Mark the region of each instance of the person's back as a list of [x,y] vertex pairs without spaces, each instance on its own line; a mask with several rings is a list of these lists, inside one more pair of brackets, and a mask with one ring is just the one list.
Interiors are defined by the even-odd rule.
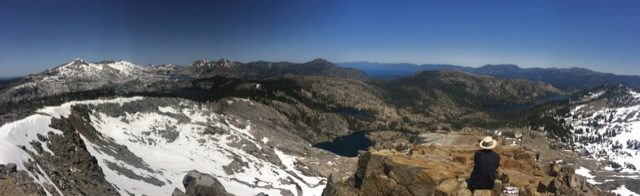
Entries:
[[490,149],[494,148],[497,144],[497,141],[492,139],[491,137],[485,137],[480,144],[482,150],[478,150],[474,155],[474,167],[469,180],[468,188],[472,191],[480,189],[493,189],[494,183],[497,176],[497,169],[500,163],[500,156]]

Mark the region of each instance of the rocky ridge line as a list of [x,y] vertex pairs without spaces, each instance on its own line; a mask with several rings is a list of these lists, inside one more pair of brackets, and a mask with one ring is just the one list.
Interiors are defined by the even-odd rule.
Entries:
[[[437,144],[413,146],[407,154],[393,150],[372,150],[362,153],[359,157],[357,168],[351,173],[333,173],[329,178],[327,186],[324,190],[323,195],[452,195],[472,195],[471,191],[467,189],[467,180],[473,166],[473,154],[478,148],[472,145],[464,144],[480,136],[476,134],[462,134],[462,136],[450,142],[464,145],[452,146],[442,146]],[[549,164],[535,161],[535,153],[520,146],[499,146],[494,150],[502,157],[498,172],[503,173],[509,178],[496,180],[494,190],[488,195],[499,195],[503,187],[517,187],[520,195],[542,195],[546,194],[567,195],[610,195],[601,191],[593,185],[588,183],[585,178],[575,174],[575,169],[573,165]]]

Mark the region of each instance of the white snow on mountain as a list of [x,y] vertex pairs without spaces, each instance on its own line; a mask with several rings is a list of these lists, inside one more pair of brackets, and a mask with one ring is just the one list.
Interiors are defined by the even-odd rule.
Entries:
[[120,83],[140,78],[149,78],[154,77],[153,75],[148,73],[144,68],[130,62],[124,61],[108,61],[97,63],[88,63],[78,58],[66,64],[38,74],[27,76],[32,80],[20,85],[13,87],[13,89],[21,89],[27,87],[32,87],[41,86],[49,84],[59,84],[79,82],[100,81],[106,81],[116,83]]
[[118,70],[121,74],[130,76],[141,69],[139,66],[129,62],[125,61],[117,61],[117,62],[105,64],[109,67]]
[[614,163],[609,168],[617,171],[624,172],[636,173],[640,172],[640,141],[640,103],[640,94],[627,88],[625,92],[619,97],[605,96],[607,92],[604,90],[586,95],[578,101],[576,106],[572,108],[570,116],[564,119],[569,126],[574,134],[574,141],[576,149],[586,152],[590,157],[599,160],[608,160]]
[[129,62],[125,61],[106,62],[96,63],[87,63],[79,59],[77,59],[67,64],[62,66],[61,66],[53,70],[59,71],[58,75],[69,77],[97,77],[104,76],[105,74],[118,76],[123,77],[137,77],[137,74],[141,73],[143,69],[139,66]]
[[627,189],[625,185],[623,185],[618,188],[619,189],[613,190],[612,191],[612,192],[623,196],[640,196],[640,194],[635,193],[628,189]]
[[[302,186],[305,193],[320,195],[323,187],[311,187],[319,184],[322,179],[315,177],[306,177],[295,170],[293,165],[295,158],[276,150],[278,156],[287,168],[282,168],[267,161],[258,159],[254,156],[238,148],[230,146],[229,143],[239,140],[246,140],[254,143],[258,142],[248,132],[251,127],[239,128],[224,122],[224,116],[207,114],[199,109],[186,109],[179,112],[174,108],[164,107],[160,111],[182,113],[190,118],[191,122],[182,124],[170,116],[154,113],[137,113],[115,118],[104,115],[92,116],[96,128],[107,137],[112,138],[116,143],[126,145],[128,149],[141,158],[152,168],[163,172],[148,171],[138,168],[128,168],[136,173],[143,176],[154,177],[166,181],[167,185],[160,187],[150,184],[130,179],[111,170],[107,170],[106,175],[108,182],[127,182],[116,184],[121,190],[136,194],[166,195],[171,193],[175,187],[180,187],[180,182],[188,170],[195,169],[201,172],[208,173],[219,179],[228,191],[237,195],[255,195],[261,192],[272,195],[280,195],[280,189],[287,189],[295,193],[296,189],[295,184],[280,182],[291,180]],[[250,163],[243,171],[232,175],[225,174],[223,166],[228,165],[233,161],[234,156],[243,158],[243,162]],[[176,124],[175,130],[181,134],[175,141],[170,141],[157,134],[152,134],[153,130],[161,129]],[[227,135],[214,136],[201,134],[206,128],[205,124],[223,128],[232,131]],[[114,161],[115,157],[110,157],[94,149],[89,150],[101,161]],[[299,180],[290,172],[302,176],[304,180]],[[249,183],[259,186],[252,188],[243,183]]]
[[587,181],[592,184],[602,184],[598,182],[597,182],[593,179],[596,177],[592,175],[590,170],[586,168],[582,167],[579,168],[575,170],[575,174],[581,175],[582,176],[588,179],[587,180]]
[[[15,163],[18,170],[27,170],[23,162],[28,160],[32,157],[28,153],[21,149],[22,146],[31,151],[35,152],[35,150],[28,142],[38,140],[37,135],[40,134],[46,136],[50,131],[56,134],[61,134],[61,131],[49,127],[52,116],[67,116],[70,114],[69,110],[71,105],[82,103],[86,104],[107,103],[121,103],[141,99],[141,97],[134,97],[132,98],[121,98],[110,100],[98,100],[82,102],[72,102],[56,107],[49,107],[41,109],[35,114],[20,120],[3,125],[0,129],[0,163],[4,164],[11,163]],[[48,183],[53,184],[47,175],[38,165],[39,172],[33,173],[29,172],[29,176],[33,178],[38,184]],[[54,153],[44,144],[42,149],[52,154]],[[48,191],[46,195],[52,195]],[[60,195],[60,190],[56,187]]]
[[[255,195],[261,193],[280,196],[285,189],[295,194],[300,192],[306,195],[320,195],[325,184],[325,178],[305,175],[295,167],[296,156],[289,155],[281,149],[271,149],[282,164],[277,164],[244,150],[247,146],[254,146],[260,150],[271,147],[264,144],[270,139],[265,137],[255,138],[251,133],[251,122],[244,122],[246,126],[236,127],[226,115],[210,112],[200,105],[158,106],[159,112],[147,112],[125,113],[119,116],[110,116],[95,110],[90,116],[91,123],[101,135],[100,139],[104,142],[88,139],[81,135],[91,155],[95,156],[105,175],[105,179],[114,185],[122,195],[134,194],[159,195],[170,195],[176,187],[183,190],[182,179],[187,172],[194,169],[215,176],[230,193],[237,195]],[[60,135],[61,131],[48,127],[52,117],[69,116],[72,105],[83,104],[123,103],[143,99],[140,97],[109,100],[97,100],[72,102],[57,106],[40,109],[37,113],[24,119],[6,124],[0,128],[0,163],[18,163],[18,170],[26,170],[22,163],[31,157],[18,146],[25,146],[28,150],[35,151],[28,142],[37,139],[37,134],[47,135],[49,130]],[[106,151],[115,146],[105,146],[105,142],[112,142],[125,147],[142,161],[135,164]],[[44,172],[29,174],[41,184],[47,182],[52,184]],[[226,131],[214,133],[207,133],[212,127]],[[229,169],[233,162],[240,164],[237,168]],[[175,137],[166,137],[172,133],[180,133]],[[45,151],[52,153],[44,144]],[[178,119],[176,115],[188,117]]]

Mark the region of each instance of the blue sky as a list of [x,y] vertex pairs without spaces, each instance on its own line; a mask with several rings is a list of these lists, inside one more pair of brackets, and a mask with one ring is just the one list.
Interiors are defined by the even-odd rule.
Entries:
[[0,77],[25,75],[42,71],[78,58],[91,62],[105,60],[127,60],[141,65],[171,63],[185,66],[200,58],[212,60],[223,58],[243,62],[258,60],[304,62],[317,58],[323,58],[333,62],[363,61],[397,63],[443,63],[477,67],[487,64],[516,64],[522,67],[582,67],[598,71],[629,75],[640,75],[640,1],[632,0],[608,1],[567,1],[563,0],[541,1],[498,0],[494,1],[380,1],[334,0],[312,1],[302,0],[208,1],[148,0],[70,1],[2,0],[0,4]]

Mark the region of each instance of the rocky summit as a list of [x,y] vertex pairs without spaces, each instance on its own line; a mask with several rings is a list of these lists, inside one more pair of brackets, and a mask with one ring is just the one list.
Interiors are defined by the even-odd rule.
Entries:
[[[467,187],[467,181],[473,167],[473,153],[479,149],[476,143],[481,136],[477,133],[459,133],[457,134],[430,134],[424,135],[424,139],[429,140],[436,138],[449,138],[441,142],[426,144],[416,144],[407,152],[401,152],[393,150],[374,150],[363,152],[359,157],[357,166],[348,173],[333,173],[329,178],[328,186],[324,189],[323,195],[473,195]],[[575,166],[571,164],[563,164],[536,160],[536,153],[520,145],[510,145],[508,146],[500,146],[494,149],[500,156],[499,177],[495,182],[494,189],[487,191],[486,195],[501,195],[508,190],[516,190],[511,195],[611,195],[601,191],[593,185],[587,182],[585,178],[575,174]]]

